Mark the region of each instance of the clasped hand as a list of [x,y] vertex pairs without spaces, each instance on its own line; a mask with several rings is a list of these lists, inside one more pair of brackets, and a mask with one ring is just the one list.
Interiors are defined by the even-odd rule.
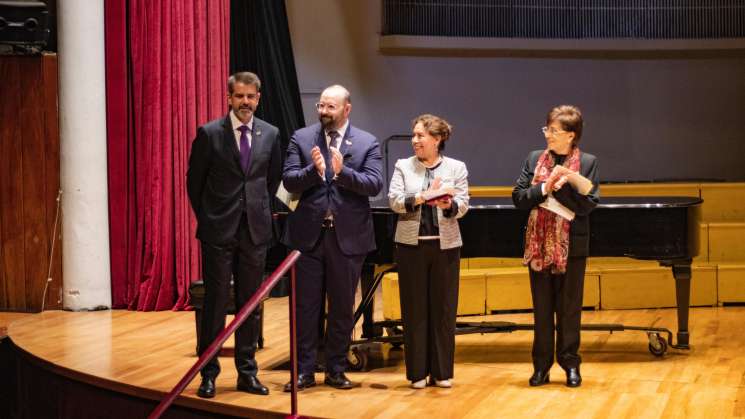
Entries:
[[554,167],[554,168],[551,174],[548,179],[545,183],[545,187],[546,191],[557,191],[563,187],[568,181],[570,175],[577,173],[563,166],[558,165]]
[[[426,202],[428,205],[437,207],[444,210],[448,209],[452,207],[452,199],[449,195],[445,195],[445,196],[432,200]],[[440,178],[436,177],[432,182],[427,190],[427,191],[431,191],[436,190],[440,188],[442,183]]]

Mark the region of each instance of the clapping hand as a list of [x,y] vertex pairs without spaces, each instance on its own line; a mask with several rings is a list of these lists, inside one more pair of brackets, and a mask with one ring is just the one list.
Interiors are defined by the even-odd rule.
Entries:
[[317,171],[321,177],[325,177],[326,164],[323,156],[318,146],[316,146],[311,149],[311,156],[313,160],[314,165]]
[[343,167],[343,157],[338,148],[334,147],[330,147],[331,157],[332,168],[335,175],[338,175],[341,171]]

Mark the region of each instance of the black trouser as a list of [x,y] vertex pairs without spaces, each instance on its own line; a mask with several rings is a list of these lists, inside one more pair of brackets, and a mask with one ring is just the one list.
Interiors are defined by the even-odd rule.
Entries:
[[398,270],[400,301],[404,331],[404,342],[407,377],[410,381],[418,381],[429,375],[438,380],[449,379],[453,377],[455,339],[455,327],[457,311],[460,264],[460,248],[440,250],[440,240],[420,240],[418,247],[396,243],[396,259]]
[[[532,352],[533,363],[536,370],[549,370],[554,361],[554,351],[556,347],[556,357],[561,367],[565,369],[579,367],[581,360],[578,351],[580,344],[581,313],[583,297],[583,289],[586,257],[568,257],[566,272],[562,274],[552,274],[548,272],[537,272],[530,269],[530,282],[534,313],[534,338]],[[556,333],[556,343],[554,346],[554,329]],[[557,316],[554,323],[554,312]]]
[[[263,279],[267,249],[267,245],[255,245],[251,240],[246,217],[242,217],[236,236],[230,243],[220,246],[202,242],[201,245],[205,293],[198,350],[201,355],[225,327],[226,307],[228,303],[230,282],[232,277],[234,286],[236,310],[239,310],[258,289]],[[260,312],[257,308],[235,332],[235,365],[240,376],[256,375],[258,368],[254,357],[260,328]],[[215,378],[220,372],[219,362],[216,355],[200,370],[203,377]]]
[[314,374],[320,332],[319,327],[320,316],[323,310],[324,298],[324,289],[328,304],[326,339],[324,350],[326,361],[326,371],[336,373],[345,371],[347,366],[346,355],[350,343],[354,320],[354,298],[365,255],[344,255],[339,248],[335,228],[323,228],[319,241],[311,251],[301,254],[296,265],[297,279],[297,313],[298,369],[300,374]]

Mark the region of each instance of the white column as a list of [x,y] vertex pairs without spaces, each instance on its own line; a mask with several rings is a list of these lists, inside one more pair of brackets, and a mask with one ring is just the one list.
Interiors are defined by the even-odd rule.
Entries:
[[63,304],[65,309],[80,310],[111,307],[111,296],[108,211],[105,83],[104,0],[65,0],[58,2],[58,37],[60,140],[63,223]]

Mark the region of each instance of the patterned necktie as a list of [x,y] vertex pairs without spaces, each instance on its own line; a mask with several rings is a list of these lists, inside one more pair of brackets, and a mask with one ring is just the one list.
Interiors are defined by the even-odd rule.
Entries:
[[331,180],[334,176],[333,168],[331,160],[332,157],[331,148],[338,148],[337,141],[338,136],[339,138],[339,134],[336,130],[332,130],[328,132],[328,134],[330,140],[328,146],[328,154],[326,158],[326,174],[327,180]]
[[331,130],[333,131],[329,131],[328,135],[330,139],[329,147],[331,147],[338,148],[337,141],[336,141],[339,136],[339,133],[335,130]]
[[247,132],[248,132],[249,128],[247,125],[242,125],[237,129],[241,131],[240,142],[240,162],[244,173],[248,173],[251,152],[251,148],[249,144]]

